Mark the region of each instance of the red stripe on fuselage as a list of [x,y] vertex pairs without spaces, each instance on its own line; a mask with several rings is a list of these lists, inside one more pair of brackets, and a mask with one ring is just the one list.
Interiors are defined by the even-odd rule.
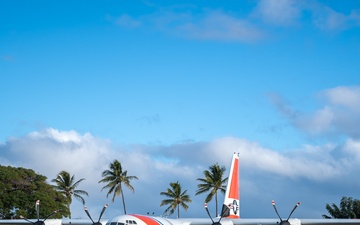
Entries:
[[156,220],[150,217],[145,216],[141,215],[133,214],[131,215],[141,220],[147,224],[148,225],[159,225],[160,223]]

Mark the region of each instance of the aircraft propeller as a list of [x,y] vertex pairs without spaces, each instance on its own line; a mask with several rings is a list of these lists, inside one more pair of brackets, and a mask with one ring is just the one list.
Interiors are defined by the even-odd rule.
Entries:
[[86,206],[84,206],[84,209],[86,213],[90,219],[93,223],[93,225],[102,225],[100,221],[101,218],[103,214],[108,206],[108,204],[105,204],[100,214],[99,218],[97,222],[94,222],[89,213]]
[[19,217],[33,224],[34,225],[45,225],[45,220],[47,219],[56,213],[60,211],[61,210],[56,210],[49,214],[45,219],[41,221],[39,217],[39,210],[40,200],[37,200],[35,205],[37,217],[37,221],[35,222],[33,222],[27,219],[22,216]]
[[301,203],[299,202],[296,204],[290,213],[287,219],[286,220],[282,220],[282,219],[279,214],[275,205],[275,201],[273,200],[272,199],[272,204],[276,213],[280,220],[280,224],[278,225],[291,225],[289,221],[289,220],[291,216],[295,210]]
[[205,202],[204,206],[207,213],[212,222],[212,225],[221,225],[221,223],[220,222],[223,217],[226,217],[230,215],[230,208],[224,204],[223,204],[219,220],[216,222],[213,220],[210,214],[206,203]]

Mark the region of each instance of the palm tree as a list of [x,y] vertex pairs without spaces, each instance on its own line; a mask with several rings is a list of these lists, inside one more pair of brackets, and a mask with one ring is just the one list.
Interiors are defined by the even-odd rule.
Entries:
[[85,179],[83,178],[77,181],[75,181],[75,175],[71,176],[69,172],[63,170],[63,171],[59,172],[56,178],[51,181],[56,183],[55,187],[54,188],[65,196],[67,203],[67,207],[69,211],[69,218],[71,218],[71,215],[70,206],[72,202],[72,196],[73,196],[77,199],[82,202],[84,206],[85,202],[84,198],[80,195],[84,195],[88,196],[88,193],[85,191],[76,189],[79,184]]
[[208,170],[203,171],[205,178],[199,178],[196,180],[201,182],[201,183],[197,185],[198,189],[195,195],[198,195],[210,191],[205,200],[206,203],[210,202],[215,195],[216,207],[216,215],[218,215],[218,196],[217,191],[221,191],[224,195],[226,191],[226,185],[225,183],[227,182],[228,178],[223,179],[224,174],[225,170],[226,170],[224,166],[220,167],[217,163],[211,166],[210,165],[209,170]]
[[108,187],[109,190],[106,196],[107,197],[112,193],[113,193],[112,202],[114,202],[116,196],[118,196],[121,194],[124,210],[124,214],[126,214],[126,209],[123,191],[122,184],[123,184],[127,187],[133,192],[134,192],[134,187],[130,184],[130,180],[134,179],[138,180],[139,179],[135,176],[129,176],[127,175],[127,171],[123,171],[121,163],[117,160],[114,160],[113,163],[110,163],[109,168],[111,169],[103,171],[102,174],[103,179],[102,179],[98,182],[101,183],[101,182],[108,183],[100,190],[107,189]]
[[334,203],[331,204],[333,205],[326,204],[326,208],[329,213],[331,217],[327,215],[323,215],[323,218],[338,218],[345,219],[343,218],[350,219],[359,218],[360,216],[360,201],[351,197],[347,197],[343,196],[340,202],[340,207],[339,207]]
[[168,212],[170,213],[167,215],[172,215],[174,212],[176,208],[177,210],[177,218],[180,218],[180,204],[185,210],[186,211],[187,210],[189,206],[185,203],[191,203],[192,201],[189,196],[189,195],[186,194],[187,190],[186,190],[182,192],[181,186],[178,181],[177,183],[171,182],[170,184],[171,190],[169,187],[166,192],[161,192],[160,195],[163,195],[169,198],[161,201],[160,206],[166,205],[170,205],[164,212],[164,214]]

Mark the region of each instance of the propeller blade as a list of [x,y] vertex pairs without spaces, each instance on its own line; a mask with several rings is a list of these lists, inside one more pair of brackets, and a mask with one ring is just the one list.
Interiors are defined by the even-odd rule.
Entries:
[[25,220],[25,221],[29,222],[33,224],[33,222],[29,220],[26,218],[25,218],[21,215],[20,214],[20,218]]
[[287,220],[288,221],[293,213],[296,209],[301,203],[302,202],[298,202],[294,207],[288,217]]
[[60,211],[61,210],[55,210],[55,211],[48,215],[43,221],[44,223],[45,221],[46,220],[53,215]]
[[222,225],[221,224],[220,222],[223,217],[220,217],[217,223],[214,224],[218,225]]
[[35,207],[36,206],[37,219],[39,222],[39,210],[40,200],[37,200],[36,203]]
[[217,223],[214,224],[218,225],[222,225],[221,224],[220,222],[223,217],[226,217],[230,215],[230,209],[227,205],[223,204],[222,209],[220,216],[220,218]]
[[108,204],[105,204],[100,214],[98,222],[100,222],[100,220],[104,212],[108,206]]
[[275,205],[275,201],[273,200],[272,199],[272,204],[276,213],[279,218],[281,222],[283,221],[280,216]]
[[84,206],[84,209],[86,213],[92,222],[95,223],[91,217],[88,211],[86,206]]
[[214,222],[210,214],[206,203],[204,203],[204,206],[207,213],[213,224],[214,224]]

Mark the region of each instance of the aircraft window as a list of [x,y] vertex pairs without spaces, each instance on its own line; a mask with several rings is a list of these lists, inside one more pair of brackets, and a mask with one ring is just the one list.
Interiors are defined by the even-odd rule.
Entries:
[[124,223],[120,223],[119,221],[118,225],[126,225]]
[[111,225],[117,225],[117,222],[111,222]]

